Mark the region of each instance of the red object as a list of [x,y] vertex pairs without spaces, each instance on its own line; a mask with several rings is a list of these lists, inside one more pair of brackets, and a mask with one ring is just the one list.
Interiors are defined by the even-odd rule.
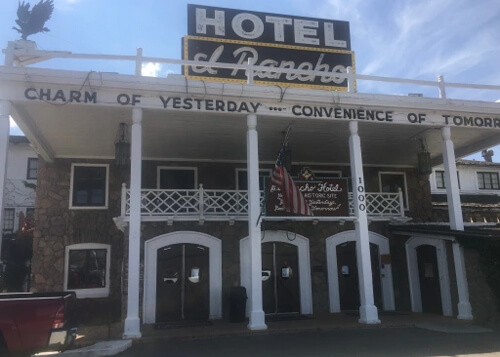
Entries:
[[284,208],[286,212],[301,215],[313,215],[309,205],[289,174],[283,164],[284,147],[281,149],[271,177],[271,183],[280,189],[282,195]]
[[0,294],[0,331],[8,351],[12,353],[23,352],[32,352],[44,350],[62,350],[74,341],[76,334],[73,318],[73,310],[75,302],[75,294],[71,292],[56,292],[54,293],[22,293]]

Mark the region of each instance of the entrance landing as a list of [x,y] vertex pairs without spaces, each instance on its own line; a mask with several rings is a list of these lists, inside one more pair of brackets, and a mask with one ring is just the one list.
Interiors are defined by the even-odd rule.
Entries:
[[[264,334],[286,333],[313,330],[329,330],[399,328],[417,327],[436,331],[452,333],[483,333],[493,331],[477,325],[470,321],[430,314],[408,313],[399,313],[380,313],[381,324],[359,324],[357,315],[340,313],[336,314],[315,314],[302,319],[287,319],[279,321],[266,320],[268,330],[252,331],[247,328],[247,322],[233,323],[223,320],[213,320],[211,326],[204,326],[173,328],[162,330],[155,329],[155,325],[141,325],[142,338],[134,342],[150,342],[158,340],[211,338],[212,337]],[[87,326],[79,328],[78,332],[79,338],[75,343],[75,348],[90,345],[100,341],[122,339],[123,328],[121,323],[117,323],[110,326],[105,325],[99,326]]]

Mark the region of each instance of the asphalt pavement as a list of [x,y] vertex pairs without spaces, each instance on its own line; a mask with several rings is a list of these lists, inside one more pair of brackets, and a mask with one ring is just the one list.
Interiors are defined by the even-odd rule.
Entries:
[[223,357],[236,356],[241,357],[260,356],[306,357],[381,356],[387,357],[396,356],[424,356],[428,357],[447,356],[471,357],[476,356],[485,357],[500,356],[500,330],[481,331],[477,330],[466,331],[444,332],[417,327],[408,327],[404,328],[373,328],[344,330],[316,331],[312,330],[282,333],[248,335],[171,340],[163,340],[147,342],[137,342],[129,349],[115,356],[123,357],[142,356],[154,357],[158,356],[181,357],[214,356]]

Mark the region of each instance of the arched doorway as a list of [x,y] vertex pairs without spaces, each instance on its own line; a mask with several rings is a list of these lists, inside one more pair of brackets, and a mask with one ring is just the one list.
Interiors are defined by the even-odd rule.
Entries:
[[[146,241],[145,246],[143,311],[144,323],[154,323],[162,320],[195,319],[200,316],[207,316],[211,319],[222,318],[222,284],[221,241],[217,238],[203,233],[187,231],[182,231],[162,235]],[[162,302],[157,301],[158,297],[162,297]]]
[[[263,287],[263,308],[266,313],[300,312],[302,314],[312,314],[312,296],[309,242],[307,238],[291,232],[281,231],[264,231],[262,241]],[[250,272],[251,268],[249,252],[249,237],[240,240],[240,260],[241,284],[250,290]],[[247,303],[247,313],[249,308]]]
[[[326,242],[328,273],[329,292],[330,304],[330,312],[339,312],[342,310],[359,309],[359,282],[357,272],[356,241],[355,231],[345,231],[327,238]],[[370,249],[374,290],[374,295],[375,305],[385,311],[395,310],[394,294],[391,267],[389,263],[382,264],[380,257],[390,255],[389,241],[388,238],[373,232],[369,232]]]
[[452,316],[451,296],[447,260],[446,245],[444,240],[425,237],[411,237],[406,243],[406,250],[411,302],[413,312],[426,312],[442,314],[445,316]]

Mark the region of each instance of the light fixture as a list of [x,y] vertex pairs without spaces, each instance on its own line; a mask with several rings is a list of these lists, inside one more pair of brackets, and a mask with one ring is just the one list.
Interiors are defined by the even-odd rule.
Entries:
[[129,141],[128,128],[127,123],[120,123],[115,142],[115,163],[118,168],[123,169],[128,168],[130,164],[130,160],[131,146]]
[[431,161],[431,157],[429,152],[424,138],[419,138],[420,144],[420,148],[418,154],[418,169],[420,174],[425,175],[431,174],[432,170]]

